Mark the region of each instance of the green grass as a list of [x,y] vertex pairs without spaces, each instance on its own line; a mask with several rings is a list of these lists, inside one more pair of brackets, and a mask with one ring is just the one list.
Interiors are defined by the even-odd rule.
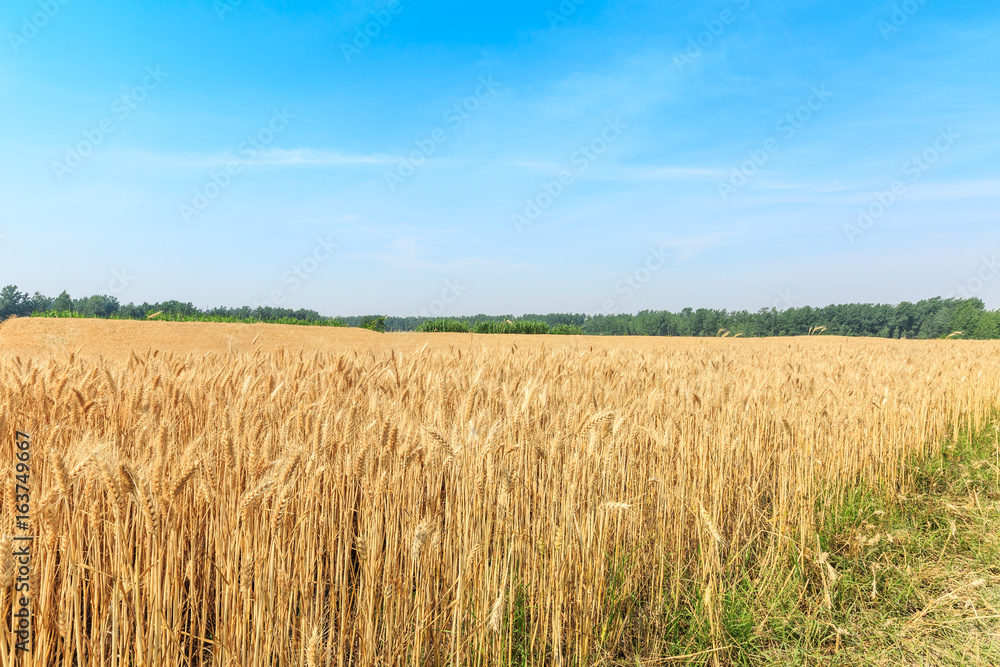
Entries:
[[[747,633],[745,622],[730,629],[743,646],[741,665],[1000,665],[1000,495],[1000,453],[995,426],[980,433],[962,435],[957,441],[944,444],[940,455],[911,465],[915,487],[909,494],[890,494],[868,487],[855,488],[842,502],[821,512],[817,552],[824,554],[837,579],[831,583],[830,571],[813,552],[786,595],[771,599],[772,610],[758,631]],[[733,614],[737,620],[755,607],[752,590],[745,591],[735,599]],[[833,604],[826,603],[826,590]]]
[[[860,484],[835,502],[818,505],[815,540],[801,561],[794,552],[773,577],[765,577],[751,553],[731,559],[720,595],[723,604],[715,638],[706,615],[703,583],[688,572],[679,591],[658,590],[652,581],[637,581],[632,576],[645,544],[639,543],[606,553],[605,609],[593,628],[585,632],[593,638],[591,656],[564,655],[563,664],[729,666],[808,666],[825,667],[918,665],[995,667],[1000,664],[1000,440],[995,426],[943,444],[939,455],[909,462],[911,484],[906,493]],[[503,621],[503,660],[498,664],[531,665],[556,663],[552,646],[538,640],[531,630],[547,612],[543,603],[517,582],[510,587],[510,612]]]
[[[620,595],[617,588],[631,566],[632,552],[608,554],[608,606],[602,623],[593,632],[611,652],[599,656],[606,664],[627,665],[646,664],[649,651],[628,636],[604,636],[605,628],[640,627],[643,622],[657,622],[663,643],[658,654],[665,665],[811,666],[822,667],[921,665],[994,667],[1000,664],[1000,443],[995,425],[944,444],[939,455],[908,463],[913,485],[906,494],[861,484],[835,503],[818,506],[815,541],[801,562],[794,552],[764,590],[760,582],[760,565],[749,555],[729,562],[723,594],[719,636],[714,640],[705,614],[703,583],[688,577],[675,605],[670,593],[642,585]],[[653,621],[642,614],[657,595],[663,607],[674,609],[666,618]]]

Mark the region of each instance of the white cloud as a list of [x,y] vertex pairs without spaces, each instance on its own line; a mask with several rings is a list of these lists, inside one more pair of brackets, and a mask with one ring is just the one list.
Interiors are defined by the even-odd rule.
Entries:
[[355,154],[336,151],[308,149],[282,149],[270,148],[259,152],[253,158],[227,151],[217,152],[159,152],[134,150],[118,151],[120,161],[138,166],[177,168],[215,168],[222,167],[234,160],[243,164],[279,167],[316,166],[321,167],[341,167],[386,165],[396,163],[391,156],[384,154]]

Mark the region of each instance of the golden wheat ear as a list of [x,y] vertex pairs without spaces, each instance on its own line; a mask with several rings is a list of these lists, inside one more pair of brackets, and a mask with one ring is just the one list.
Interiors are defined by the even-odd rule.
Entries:
[[[196,324],[176,333],[194,337],[138,356],[127,347],[99,360],[90,339],[68,366],[62,353],[27,355],[5,338],[0,354],[0,412],[39,436],[32,446],[31,528],[37,527],[30,565],[38,664],[357,666],[426,662],[463,667],[492,664],[664,663],[663,655],[729,665],[744,658],[725,621],[732,602],[758,623],[761,641],[786,607],[815,627],[830,625],[832,611],[896,580],[867,567],[889,555],[908,565],[926,553],[925,572],[940,572],[956,545],[973,539],[982,512],[998,523],[997,509],[964,497],[929,498],[919,461],[940,461],[968,428],[983,427],[985,450],[960,473],[1000,488],[1000,425],[993,429],[1000,395],[1000,341],[895,341],[818,337],[826,326],[806,327],[817,340],[741,338],[722,328],[718,340],[641,337],[588,339],[584,345],[528,337],[496,342],[477,339],[459,355],[451,342],[385,340],[333,330],[325,340],[340,351],[298,355],[318,339],[281,331],[285,353],[257,343],[222,355],[234,325]],[[15,462],[0,454],[0,598],[0,613],[8,613],[19,571]],[[859,489],[894,513],[927,501],[948,514],[933,526],[936,548],[915,550],[878,510],[861,518],[852,498]],[[947,605],[933,581],[924,605],[904,622],[980,623],[964,605]],[[885,630],[861,624],[890,610],[866,599],[866,614],[852,614],[852,633],[868,639]],[[820,655],[847,631],[794,633]],[[73,321],[74,328],[104,335],[120,323]],[[979,571],[960,594],[979,605]],[[820,532],[839,511],[847,523],[832,535]],[[129,323],[162,336],[158,323]],[[924,520],[906,523],[915,541]],[[677,632],[676,617],[694,634]],[[203,354],[213,335],[216,354]],[[971,624],[960,635],[977,637]]]

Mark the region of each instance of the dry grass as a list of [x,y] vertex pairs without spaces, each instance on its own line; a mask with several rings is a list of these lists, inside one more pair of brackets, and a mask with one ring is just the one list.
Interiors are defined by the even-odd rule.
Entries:
[[[35,665],[279,665],[657,663],[667,656],[720,664],[743,659],[734,642],[731,609],[736,588],[754,591],[754,620],[763,627],[795,570],[824,567],[815,531],[859,479],[897,494],[914,483],[904,461],[963,429],[978,430],[992,414],[1000,388],[1000,344],[951,341],[903,342],[832,339],[601,342],[461,336],[465,349],[425,343],[458,340],[440,335],[378,339],[388,341],[367,351],[287,352],[250,344],[203,354],[150,351],[140,338],[107,359],[56,351],[19,356],[16,346],[0,356],[0,432],[27,431],[33,439]],[[0,449],[4,498],[0,534],[13,533],[11,438],[4,437]],[[6,632],[0,638],[0,665],[12,665]]]

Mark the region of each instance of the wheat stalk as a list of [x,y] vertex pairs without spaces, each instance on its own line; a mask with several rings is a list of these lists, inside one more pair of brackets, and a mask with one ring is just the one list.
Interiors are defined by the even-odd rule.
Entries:
[[[962,429],[990,423],[1000,390],[1000,343],[973,341],[942,347],[939,341],[812,340],[702,339],[517,340],[517,344],[463,336],[461,345],[389,336],[359,344],[346,332],[311,331],[258,339],[249,352],[214,345],[212,328],[176,327],[198,337],[166,347],[137,333],[120,351],[85,333],[68,366],[64,356],[12,351],[9,332],[39,323],[5,323],[0,395],[4,410],[40,434],[39,501],[32,506],[37,533],[32,562],[40,661],[55,663],[185,664],[288,665],[374,665],[418,660],[463,665],[523,661],[527,664],[606,662],[628,655],[643,663],[662,659],[667,620],[685,615],[714,640],[711,652],[724,665],[738,656],[725,643],[725,591],[748,575],[766,591],[792,585],[787,572],[819,571],[824,589],[803,591],[804,598],[832,608],[839,574],[812,544],[820,517],[859,480],[911,497],[916,487],[906,463]],[[1,524],[10,530],[16,489],[5,476]],[[161,336],[164,324],[80,322],[72,326],[140,326]],[[0,559],[0,582],[16,575],[10,558]],[[628,614],[606,613],[628,599]]]

